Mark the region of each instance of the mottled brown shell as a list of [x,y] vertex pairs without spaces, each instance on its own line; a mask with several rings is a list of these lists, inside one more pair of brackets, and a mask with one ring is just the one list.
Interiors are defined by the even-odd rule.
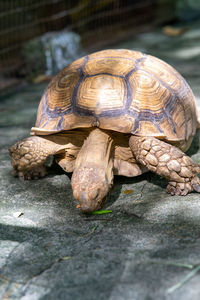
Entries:
[[44,135],[66,130],[83,127],[98,127],[104,129],[112,130],[124,133],[130,133],[141,136],[153,136],[170,141],[181,141],[186,144],[195,134],[197,125],[197,116],[195,102],[193,94],[190,88],[186,82],[178,72],[166,63],[152,56],[144,54],[140,52],[127,50],[105,50],[84,57],[74,62],[62,70],[50,83],[41,100],[38,110],[36,125],[32,129],[32,134]]

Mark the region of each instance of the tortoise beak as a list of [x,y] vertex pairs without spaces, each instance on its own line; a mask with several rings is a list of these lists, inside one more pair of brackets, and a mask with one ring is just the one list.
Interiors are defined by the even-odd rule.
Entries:
[[90,213],[94,211],[99,210],[103,205],[105,201],[106,197],[103,198],[105,199],[98,199],[99,197],[99,192],[97,191],[95,191],[95,196],[94,193],[92,195],[88,195],[86,191],[82,191],[76,199],[79,201],[80,207],[82,212],[85,213]]

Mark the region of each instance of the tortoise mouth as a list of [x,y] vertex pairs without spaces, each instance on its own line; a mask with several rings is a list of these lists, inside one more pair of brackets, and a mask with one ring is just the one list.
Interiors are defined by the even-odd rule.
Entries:
[[95,211],[97,211],[101,209],[105,203],[107,198],[107,196],[101,199],[97,199],[99,198],[99,194],[97,191],[97,194],[95,198],[94,198],[92,202],[88,203],[87,199],[88,199],[86,194],[84,191],[81,196],[82,196],[79,200],[80,206],[82,213],[87,214],[89,214]]
[[90,213],[96,210],[98,210],[103,206],[100,189],[96,189],[98,190],[93,190],[92,193],[85,190],[79,191],[78,194],[74,195],[75,197],[78,201],[80,205],[81,211],[84,213]]

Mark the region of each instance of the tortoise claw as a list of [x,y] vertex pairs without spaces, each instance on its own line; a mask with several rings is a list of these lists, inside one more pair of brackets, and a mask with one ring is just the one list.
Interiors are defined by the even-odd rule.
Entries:
[[14,176],[18,176],[20,179],[20,180],[24,181],[25,180],[29,180],[36,179],[44,177],[47,173],[45,166],[41,165],[43,166],[39,166],[33,169],[18,172],[18,174],[15,170],[16,175]]
[[169,182],[168,186],[167,187],[167,192],[171,194],[172,195],[180,195],[184,196],[193,191],[200,193],[200,180],[196,175],[191,181],[182,183],[176,182]]
[[195,176],[192,180],[191,182],[192,184],[193,189],[197,192],[200,193],[200,181],[199,177]]
[[200,193],[200,185],[196,184],[194,184],[193,187],[196,192]]

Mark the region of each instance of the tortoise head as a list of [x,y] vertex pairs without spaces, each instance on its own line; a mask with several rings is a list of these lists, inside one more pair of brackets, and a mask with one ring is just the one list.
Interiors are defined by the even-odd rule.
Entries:
[[106,174],[105,169],[98,166],[87,166],[76,169],[73,173],[71,183],[72,184],[73,194],[75,198],[79,202],[82,212],[89,213],[101,209],[104,204],[106,200],[106,197],[112,185],[113,176],[109,176],[109,174]]
[[95,128],[90,132],[88,137],[85,140],[76,158],[75,165],[71,181],[73,192],[74,197],[79,201],[82,212],[88,213],[100,209],[103,205],[105,201],[106,196],[111,188],[113,181],[113,149],[112,145],[113,141],[109,134],[97,128]]

